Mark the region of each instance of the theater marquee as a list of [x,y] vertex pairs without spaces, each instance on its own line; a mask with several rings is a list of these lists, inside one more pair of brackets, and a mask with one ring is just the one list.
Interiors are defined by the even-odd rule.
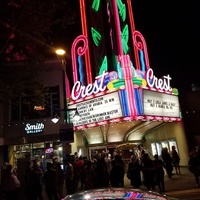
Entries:
[[74,113],[74,111],[70,111],[70,121],[75,125],[73,126],[78,126],[87,124],[96,123],[102,121],[109,120],[122,117],[123,116],[119,97],[118,92],[115,92],[101,96],[88,100],[75,104],[72,105],[74,106],[69,106],[69,108],[72,107],[77,107],[78,112],[81,117],[80,120],[76,121],[73,119]]
[[178,96],[172,95],[169,94],[156,92],[148,90],[143,90],[143,97],[144,111],[144,115],[158,116],[171,117],[179,117],[180,115],[180,110],[179,105]]

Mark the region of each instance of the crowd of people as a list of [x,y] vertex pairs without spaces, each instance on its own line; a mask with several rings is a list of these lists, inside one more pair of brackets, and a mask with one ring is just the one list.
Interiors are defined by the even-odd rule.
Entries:
[[43,184],[45,189],[46,195],[49,200],[60,200],[63,196],[64,172],[61,167],[60,163],[53,159],[52,162],[47,162],[46,166],[46,170],[43,170],[38,159],[34,159],[33,161],[26,161],[25,166],[24,177],[19,181],[17,174],[17,170],[15,170],[11,164],[5,162],[1,168],[1,184],[0,199],[5,200],[19,200],[23,199],[32,200],[43,200]]
[[[170,153],[167,148],[163,148],[160,156],[156,155],[151,156],[144,148],[137,149],[137,153],[133,153],[127,167],[121,155],[116,150],[112,155],[108,152],[104,152],[93,154],[90,159],[81,155],[79,157],[76,152],[72,160],[72,156],[67,155],[63,162],[65,167],[61,169],[61,164],[55,159],[46,163],[46,168],[44,171],[36,158],[33,162],[27,161],[26,164],[25,175],[21,184],[17,177],[17,172],[11,168],[13,166],[5,162],[1,169],[1,189],[3,192],[2,200],[20,199],[21,191],[22,193],[21,187],[23,190],[25,199],[30,200],[43,200],[43,194],[45,193],[49,200],[56,200],[64,198],[64,193],[71,194],[76,193],[79,186],[81,190],[85,190],[109,187],[124,187],[124,183],[125,173],[130,181],[130,186],[134,188],[140,189],[141,186],[145,186],[149,191],[149,189],[153,190],[158,189],[160,193],[165,191],[165,174],[167,174],[168,178],[172,180],[172,172],[174,168],[177,175],[181,175],[179,163],[180,163],[180,157],[174,145]],[[191,151],[189,159],[188,169],[194,174],[197,185],[199,186],[199,170],[197,173],[197,165],[200,166],[200,155],[196,149]],[[67,192],[62,192],[64,187]]]
[[160,158],[157,153],[155,154],[152,159],[148,152],[144,150],[141,151],[139,155],[132,155],[131,160],[131,161],[128,166],[127,178],[131,180],[130,181],[133,188],[138,188],[138,189],[143,185],[148,189],[155,190],[156,185],[157,186],[159,190],[159,192],[164,192],[165,190],[165,182],[164,178],[165,174],[166,173],[169,179],[172,179],[172,172],[174,167],[176,170],[176,174],[179,175],[181,174],[180,169],[179,162],[180,164],[180,158],[174,146],[172,148],[172,152],[168,152],[168,148],[164,148],[163,147]]

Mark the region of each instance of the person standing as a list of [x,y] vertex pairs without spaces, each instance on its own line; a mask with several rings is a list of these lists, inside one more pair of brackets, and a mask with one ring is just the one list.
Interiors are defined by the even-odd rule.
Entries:
[[165,169],[169,179],[173,178],[172,177],[173,165],[173,161],[171,156],[169,152],[168,153],[168,148],[166,147],[162,149],[162,159],[165,163]]
[[196,187],[199,187],[200,185],[199,177],[200,175],[200,157],[199,157],[197,152],[196,149],[192,149],[189,154],[188,169],[194,176],[196,184]]
[[107,168],[106,161],[105,163],[104,157],[102,153],[99,153],[97,159],[95,170],[96,176],[97,174],[97,180],[99,180],[95,183],[98,185],[95,185],[99,188],[108,187],[109,185],[108,173]]
[[85,185],[84,190],[94,189],[95,187],[96,175],[95,171],[93,167],[93,163],[89,160],[88,160],[85,167],[84,166],[83,174],[85,178]]
[[177,175],[181,175],[180,168],[180,158],[176,149],[175,146],[172,146],[171,157],[172,155],[173,163],[174,168],[175,166],[176,173]]
[[5,191],[5,200],[12,200],[17,199],[15,200],[20,200],[20,192],[21,184],[16,175],[12,172],[12,168],[13,168],[11,164],[8,164],[5,170],[4,175],[2,181],[2,189],[4,193]]
[[58,183],[57,185],[59,197],[61,200],[63,197],[63,192],[64,178],[64,172],[62,168],[61,169],[61,165],[59,161],[57,164],[57,168],[56,171],[57,169]]
[[73,179],[74,175],[74,171],[73,166],[70,162],[70,157],[67,157],[64,161],[65,166],[66,164],[65,177],[65,183],[67,194],[68,195],[73,194],[74,192],[74,181]]
[[75,161],[74,166],[74,180],[75,184],[74,188],[75,186],[75,191],[77,190],[79,183],[80,180],[81,182],[82,172],[83,174],[84,161],[82,155],[78,158],[79,159]]
[[128,165],[128,169],[127,174],[128,179],[130,179],[131,185],[132,186],[134,187],[132,188],[138,188],[136,189],[140,188],[141,184],[142,186],[141,175],[141,169],[140,160],[134,155],[131,156],[131,161]]
[[144,181],[144,184],[148,190],[150,189],[154,190],[155,188],[155,173],[156,167],[154,162],[150,157],[148,153],[144,153],[143,155],[142,164],[142,169]]
[[1,175],[0,176],[1,180],[0,185],[2,185],[2,181],[3,179],[4,173],[6,170],[9,163],[5,162],[4,162],[1,167],[0,172]]
[[45,189],[47,196],[49,200],[59,200],[57,188],[58,179],[57,172],[54,168],[53,170],[52,163],[48,162],[47,163],[47,169],[44,173],[43,178],[45,185]]
[[158,184],[159,192],[164,192],[165,190],[164,174],[164,168],[165,162],[164,164],[163,160],[160,159],[156,153],[154,156],[154,162],[156,167],[155,170],[155,179],[157,186]]
[[116,162],[116,166],[118,174],[118,183],[120,187],[124,187],[124,181],[125,169],[125,165],[123,160],[122,159],[121,155],[116,155],[114,158]]
[[31,171],[31,179],[32,195],[32,199],[35,200],[43,200],[42,189],[42,180],[43,172],[37,159],[36,159],[34,160],[33,161],[33,165]]
[[118,175],[119,175],[117,167],[116,161],[114,158],[112,161],[111,159],[111,163],[110,178],[110,183],[111,187],[119,187]]
[[30,200],[32,197],[32,192],[31,177],[31,163],[30,161],[26,161],[25,166],[25,171],[24,182],[25,196],[26,200]]

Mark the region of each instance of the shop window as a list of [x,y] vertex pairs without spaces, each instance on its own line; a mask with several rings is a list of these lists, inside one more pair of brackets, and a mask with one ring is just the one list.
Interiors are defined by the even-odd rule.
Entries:
[[27,159],[27,160],[31,158],[32,154],[32,145],[30,144],[26,144],[22,145],[14,145],[13,152],[13,166],[14,168],[17,167],[18,160],[21,159]]
[[42,143],[34,143],[33,145],[33,149],[44,148],[45,147],[44,142],[40,142]]

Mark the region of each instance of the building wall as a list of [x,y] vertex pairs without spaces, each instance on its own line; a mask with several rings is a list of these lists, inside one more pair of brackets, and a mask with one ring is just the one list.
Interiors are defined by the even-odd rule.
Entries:
[[198,90],[192,91],[187,92],[187,91],[181,94],[179,100],[180,98],[180,103],[183,117],[183,121],[185,126],[186,136],[187,134],[188,145],[190,150],[200,143],[200,106],[199,102],[200,96],[200,91],[197,87]]
[[[6,128],[5,139],[5,143],[8,144],[17,144],[22,143],[23,145],[23,141],[22,138],[24,137],[25,139],[30,138],[45,136],[49,135],[58,134],[59,134],[59,129],[61,124],[63,123],[62,120],[59,120],[59,122],[55,124],[51,121],[51,118],[45,118],[47,119],[31,120],[27,120],[22,122],[14,123],[10,123],[10,126]],[[27,134],[25,130],[25,125],[28,123],[34,124],[39,122],[40,124],[40,122],[43,123],[45,127],[43,132],[41,133],[33,133]]]
[[[175,140],[177,145],[177,149],[179,153],[180,157],[180,165],[183,166],[187,166],[188,164],[189,153],[187,140],[182,122],[174,122],[170,123],[167,123],[157,129],[154,130],[146,135],[145,140],[146,138],[145,146],[151,153],[151,143],[158,142],[166,141]],[[167,149],[170,151],[172,149]],[[170,144],[169,147],[170,148]]]
[[[14,121],[10,121],[9,116],[4,115],[4,125],[5,125],[3,129],[1,127],[0,132],[0,139],[2,134],[3,134],[5,139],[6,139],[7,143],[9,143],[9,140],[14,140],[12,139],[18,138],[30,136],[31,135],[26,135],[25,131],[24,130],[26,124],[28,123],[32,123],[41,122],[45,124],[45,128],[43,133],[40,134],[43,135],[54,134],[58,134],[59,130],[60,123],[64,123],[63,116],[64,116],[64,112],[62,113],[61,111],[61,120],[56,124],[52,123],[51,121],[51,117],[43,119],[44,118],[32,120]],[[60,102],[60,108],[64,108],[63,84],[63,69],[62,71],[60,60],[56,59],[54,59],[46,61],[44,70],[41,70],[41,77],[43,77],[43,83],[45,87],[59,86],[59,92],[60,98],[59,96]],[[9,113],[9,108],[7,108],[7,113]],[[0,117],[0,123],[2,120],[0,115]],[[1,140],[0,140],[0,146],[1,144]],[[1,106],[0,104],[0,108],[1,110]],[[41,68],[43,67],[42,65]]]

